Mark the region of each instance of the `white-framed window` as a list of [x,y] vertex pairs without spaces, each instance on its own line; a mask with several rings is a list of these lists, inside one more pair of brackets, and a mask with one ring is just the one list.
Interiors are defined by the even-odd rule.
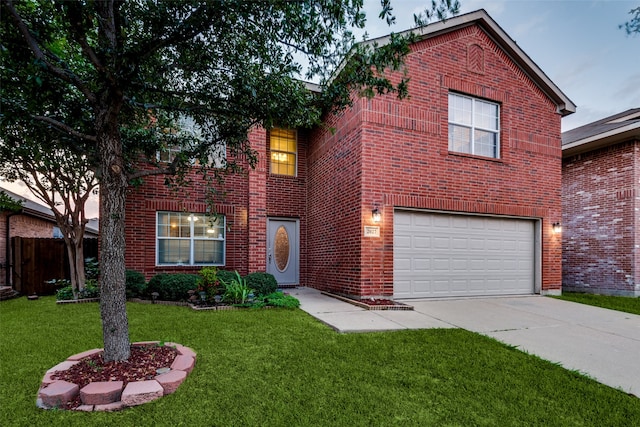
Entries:
[[270,170],[271,174],[293,176],[297,175],[297,131],[292,129],[272,128],[270,132]]
[[226,218],[221,215],[213,216],[199,213],[157,211],[156,240],[156,265],[213,265],[217,266],[225,264],[225,226]]
[[499,104],[492,102],[450,92],[448,97],[449,151],[493,158],[500,158],[500,135]]
[[[191,116],[181,115],[176,122],[176,129],[166,129],[167,135],[175,135],[175,137],[182,137],[191,138],[195,141],[203,141],[206,137],[203,130],[195,121]],[[217,168],[221,168],[225,166],[226,158],[226,144],[221,144],[210,147],[208,155],[209,165]],[[168,145],[159,150],[157,157],[158,161],[166,163],[172,162],[178,153],[182,151],[181,147],[177,145]],[[195,160],[193,163],[196,164]]]

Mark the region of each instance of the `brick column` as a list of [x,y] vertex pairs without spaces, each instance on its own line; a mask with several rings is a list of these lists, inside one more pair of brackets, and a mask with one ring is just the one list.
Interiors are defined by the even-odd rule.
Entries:
[[248,137],[252,149],[256,151],[258,160],[255,169],[249,171],[248,198],[248,239],[247,243],[248,247],[248,272],[261,271],[266,271],[267,215],[266,200],[267,202],[267,190],[266,186],[268,165],[268,160],[266,156],[266,131],[262,128],[254,128],[250,133]]

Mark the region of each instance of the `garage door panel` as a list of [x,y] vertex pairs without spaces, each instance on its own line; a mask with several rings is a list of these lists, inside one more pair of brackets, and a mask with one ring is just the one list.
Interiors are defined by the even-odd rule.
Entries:
[[409,211],[396,211],[394,215],[394,295],[399,298],[515,294],[532,294],[534,289],[534,221],[528,220]]
[[425,258],[414,258],[413,262],[413,266],[414,270],[427,272],[431,271],[432,267],[431,259]]
[[417,249],[424,248],[428,248],[432,246],[432,242],[430,237],[422,236],[414,236],[412,239],[412,248]]

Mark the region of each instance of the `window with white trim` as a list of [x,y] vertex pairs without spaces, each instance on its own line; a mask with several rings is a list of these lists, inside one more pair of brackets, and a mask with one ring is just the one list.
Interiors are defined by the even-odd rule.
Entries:
[[215,216],[195,213],[173,212],[158,211],[157,215],[156,240],[156,265],[225,265],[225,217],[221,215]]
[[289,129],[273,128],[270,132],[270,170],[271,174],[275,174],[292,176],[296,176],[297,172],[297,134],[296,130]]
[[499,104],[459,94],[450,93],[448,97],[449,151],[493,158],[500,158],[499,135],[500,131],[499,114]]

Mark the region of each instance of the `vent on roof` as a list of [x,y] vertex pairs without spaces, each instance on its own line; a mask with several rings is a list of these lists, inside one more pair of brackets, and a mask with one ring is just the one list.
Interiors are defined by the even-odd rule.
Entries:
[[621,123],[626,121],[639,120],[640,118],[640,110],[626,116],[620,117],[614,120],[612,120],[606,123],[612,124],[619,123]]

